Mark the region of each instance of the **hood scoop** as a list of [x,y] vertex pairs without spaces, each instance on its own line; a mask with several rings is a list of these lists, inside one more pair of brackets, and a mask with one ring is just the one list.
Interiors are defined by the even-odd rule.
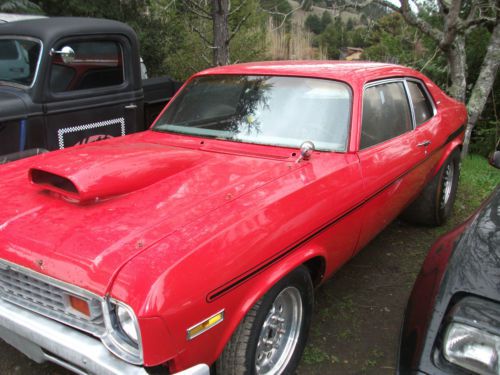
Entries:
[[30,169],[30,178],[32,183],[36,185],[40,185],[45,186],[61,192],[65,192],[69,194],[78,194],[78,190],[72,181],[67,178],[48,172],[38,169]]
[[194,151],[147,143],[140,143],[123,145],[111,143],[104,145],[97,145],[73,148],[47,155],[40,159],[39,165],[34,165],[29,171],[29,180],[34,186],[57,193],[70,200],[82,203],[95,201],[134,192],[161,180],[190,168],[199,162],[201,155]]

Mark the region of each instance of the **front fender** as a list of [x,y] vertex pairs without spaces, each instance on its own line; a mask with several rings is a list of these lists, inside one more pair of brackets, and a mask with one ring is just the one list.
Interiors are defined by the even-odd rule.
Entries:
[[[245,280],[232,289],[208,302],[208,295],[203,287],[203,275],[197,274],[200,283],[196,288],[186,284],[186,289],[179,292],[171,281],[172,277],[179,278],[178,273],[167,270],[160,275],[155,283],[149,286],[144,283],[140,289],[136,287],[138,279],[125,290],[125,283],[122,277],[132,271],[137,275],[146,264],[140,256],[123,269],[112,288],[111,295],[118,300],[125,301],[132,307],[138,316],[141,328],[141,334],[143,338],[144,360],[146,366],[154,366],[168,362],[169,371],[179,371],[199,363],[211,364],[216,361],[242,319],[257,301],[261,298],[281,279],[296,268],[312,259],[327,260],[327,250],[314,242],[302,245]],[[224,311],[224,321],[211,329],[190,340],[187,339],[187,329],[222,310]],[[178,292],[191,297],[178,302],[175,299]],[[130,299],[131,294],[136,298]]]

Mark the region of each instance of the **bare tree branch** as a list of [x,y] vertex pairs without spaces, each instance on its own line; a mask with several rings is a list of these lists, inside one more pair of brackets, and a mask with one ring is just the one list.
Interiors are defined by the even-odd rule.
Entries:
[[[475,18],[476,18],[476,14],[477,14],[479,10],[478,8],[478,4],[477,2],[473,2],[471,7],[470,8],[468,13],[466,14],[465,15],[465,21],[463,22],[469,22]],[[462,18],[463,20],[463,17]]]
[[497,19],[494,17],[476,17],[478,18],[473,18],[466,21],[460,22],[459,26],[457,30],[460,32],[462,32],[481,25],[488,25],[493,26],[497,23]]
[[271,15],[275,15],[282,16],[283,18],[280,24],[275,28],[271,30],[274,31],[282,27],[285,23],[288,17],[298,10],[301,9],[301,5],[298,6],[287,13],[278,12],[276,11],[272,11],[262,8],[261,9],[265,12]]
[[457,32],[457,26],[459,22],[459,16],[462,4],[462,0],[452,0],[451,5],[448,13],[444,18],[444,33],[442,38],[439,43],[441,49],[445,50],[449,48],[455,39]]
[[427,22],[416,16],[412,11],[409,4],[409,0],[401,0],[401,6],[397,6],[397,5],[388,0],[366,0],[362,2],[359,2],[355,0],[347,0],[346,5],[355,9],[360,9],[365,7],[372,3],[375,3],[388,8],[396,12],[400,13],[409,24],[416,27],[425,34],[432,38],[439,44],[443,37],[443,32],[436,28],[435,28]]
[[231,33],[229,37],[228,42],[229,43],[239,31],[242,25],[244,24],[251,14],[249,13],[243,17],[239,22],[238,24]]
[[401,8],[399,7],[395,4],[389,1],[383,0],[365,0],[361,2],[356,0],[350,0],[345,2],[345,4],[344,8],[351,8],[357,10],[364,8],[371,4],[376,3],[380,5],[385,6],[394,11],[397,12],[401,13]]
[[211,64],[212,66],[212,63],[207,56],[203,53],[201,55],[202,59],[206,62],[206,64],[210,66]]
[[209,16],[204,15],[206,14],[200,13],[194,9],[190,8],[189,11],[201,18],[211,20],[211,17]]
[[189,9],[189,11],[190,11],[195,14],[202,18],[209,19],[211,19],[211,14],[207,11],[195,1],[191,0],[182,0]]
[[235,9],[230,12],[229,11],[228,17],[230,17],[236,13],[241,9],[247,4],[248,0],[245,0],[241,2]]
[[472,90],[467,106],[469,116],[462,154],[463,156],[467,155],[470,138],[472,131],[484,108],[487,99],[492,89],[500,64],[500,22],[498,22],[492,32],[486,54],[481,66],[479,75]]
[[[416,27],[424,33],[439,43],[443,39],[443,34],[440,30],[433,27],[427,22],[416,16],[411,10],[408,0],[401,0],[401,7],[399,11],[403,16],[407,22],[411,25]],[[377,0],[377,3],[381,1],[386,4],[389,3],[387,0]]]
[[439,47],[438,46],[435,50],[434,54],[432,56],[424,65],[419,71],[422,72],[424,71],[428,64],[430,64],[432,61],[437,55],[439,51]]
[[195,31],[206,45],[209,48],[217,48],[213,46],[212,42],[208,40],[204,34],[204,33],[201,32],[196,26],[192,25],[191,27],[193,31]]

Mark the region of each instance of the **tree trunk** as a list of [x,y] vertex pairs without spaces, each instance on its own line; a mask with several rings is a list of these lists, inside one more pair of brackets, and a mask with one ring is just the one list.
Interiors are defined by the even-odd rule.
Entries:
[[229,4],[229,0],[211,0],[212,2],[213,35],[214,39],[214,49],[213,62],[215,66],[227,65],[229,62],[229,39],[228,22]]
[[447,57],[448,65],[450,68],[451,82],[452,84],[449,90],[450,95],[461,102],[465,102],[466,92],[466,63],[465,40],[464,35],[457,35],[454,41],[448,49],[444,51]]
[[463,150],[462,151],[462,158],[466,156],[468,152],[472,130],[484,108],[488,97],[492,89],[500,64],[500,23],[497,23],[495,26],[491,36],[486,54],[482,64],[478,78],[474,86],[467,105],[469,117],[466,130]]

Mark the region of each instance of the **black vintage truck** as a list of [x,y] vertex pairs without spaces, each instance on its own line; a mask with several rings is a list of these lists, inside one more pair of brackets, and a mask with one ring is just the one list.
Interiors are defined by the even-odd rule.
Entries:
[[64,17],[34,19],[0,24],[0,164],[49,150],[61,149],[74,145],[123,135],[143,130],[150,124],[179,87],[179,83],[167,77],[142,80],[137,36],[130,27],[117,21],[86,18]]

